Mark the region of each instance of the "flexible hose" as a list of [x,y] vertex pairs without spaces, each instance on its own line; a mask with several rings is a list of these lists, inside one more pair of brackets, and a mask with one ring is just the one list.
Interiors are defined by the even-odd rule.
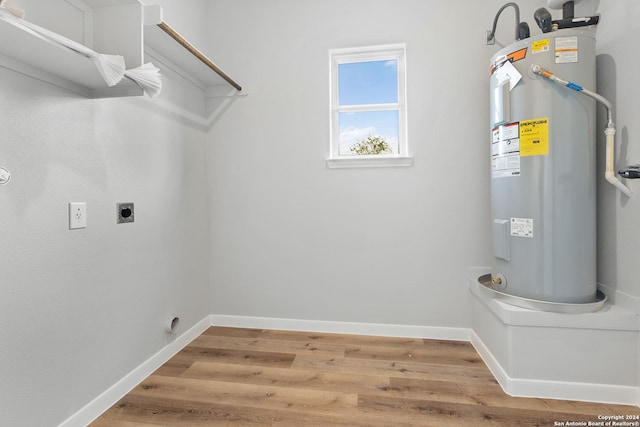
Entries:
[[498,11],[494,19],[492,31],[488,37],[488,40],[492,40],[495,38],[495,34],[499,17],[503,10],[509,7],[513,7],[515,10],[516,19],[515,32],[515,39],[516,41],[520,39],[519,35],[519,31],[518,27],[520,22],[520,17],[519,6],[513,2],[509,2],[502,6]]

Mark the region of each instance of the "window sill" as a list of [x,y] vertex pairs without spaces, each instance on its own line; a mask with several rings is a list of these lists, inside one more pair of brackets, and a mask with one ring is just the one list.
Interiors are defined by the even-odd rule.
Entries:
[[327,167],[331,169],[344,168],[380,167],[407,167],[413,165],[413,157],[394,157],[372,156],[370,157],[355,157],[335,158],[327,159],[326,161]]

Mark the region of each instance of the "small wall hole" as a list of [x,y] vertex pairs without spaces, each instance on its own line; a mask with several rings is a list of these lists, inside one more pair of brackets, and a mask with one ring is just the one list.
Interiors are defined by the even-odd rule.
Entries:
[[168,333],[174,334],[176,333],[178,328],[179,322],[179,317],[174,317],[169,319],[168,323],[166,328]]

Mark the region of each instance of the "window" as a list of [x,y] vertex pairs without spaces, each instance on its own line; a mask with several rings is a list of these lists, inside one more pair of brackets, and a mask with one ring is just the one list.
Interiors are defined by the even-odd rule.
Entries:
[[330,51],[331,67],[331,138],[330,157],[327,162],[330,167],[387,166],[409,166],[412,160],[407,151],[405,99],[405,45],[388,45],[364,48],[342,49]]

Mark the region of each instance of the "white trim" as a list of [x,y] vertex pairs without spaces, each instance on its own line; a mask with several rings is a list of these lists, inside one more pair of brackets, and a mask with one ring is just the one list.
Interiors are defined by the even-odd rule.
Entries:
[[207,316],[190,329],[178,337],[113,385],[66,420],[57,427],[68,427],[85,426],[92,422],[135,387],[147,377],[206,330],[211,324],[211,317]]
[[467,328],[346,322],[222,315],[209,315],[147,360],[59,425],[58,427],[71,427],[88,425],[140,383],[147,377],[211,326],[241,327],[250,328],[379,336],[466,341],[472,344],[505,392],[511,396],[578,400],[605,403],[640,405],[640,388],[627,386],[518,379],[510,378],[506,372],[473,330]]
[[619,306],[624,309],[636,315],[636,316],[640,315],[640,298],[625,293],[602,283],[598,283],[598,288],[608,297],[608,301],[612,304]]
[[392,111],[399,110],[403,105],[399,103],[388,103],[386,104],[374,104],[352,105],[340,106],[337,111],[338,113],[359,112],[384,111]]
[[479,354],[505,392],[510,395],[516,397],[544,398],[583,401],[601,403],[624,404],[640,406],[640,387],[605,384],[579,383],[564,381],[556,381],[510,378],[504,369],[475,332],[471,330],[470,337],[471,343]]
[[216,315],[211,315],[212,326],[240,327],[251,328],[327,333],[350,334],[393,337],[469,341],[470,329],[464,328],[385,324],[329,321],[294,319],[254,317],[248,316]]
[[470,329],[464,328],[378,324],[290,319],[221,315],[209,315],[147,360],[59,425],[58,427],[72,427],[88,425],[96,419],[147,377],[211,326],[243,327],[250,328],[316,332],[412,338],[469,341]]
[[473,329],[470,333],[470,342],[476,350],[493,375],[505,392],[509,394],[507,390],[511,380],[505,371],[497,360],[475,332]]
[[407,167],[413,165],[413,157],[369,156],[365,156],[361,157],[348,157],[332,158],[326,159],[327,167],[332,169],[343,168],[377,167]]

